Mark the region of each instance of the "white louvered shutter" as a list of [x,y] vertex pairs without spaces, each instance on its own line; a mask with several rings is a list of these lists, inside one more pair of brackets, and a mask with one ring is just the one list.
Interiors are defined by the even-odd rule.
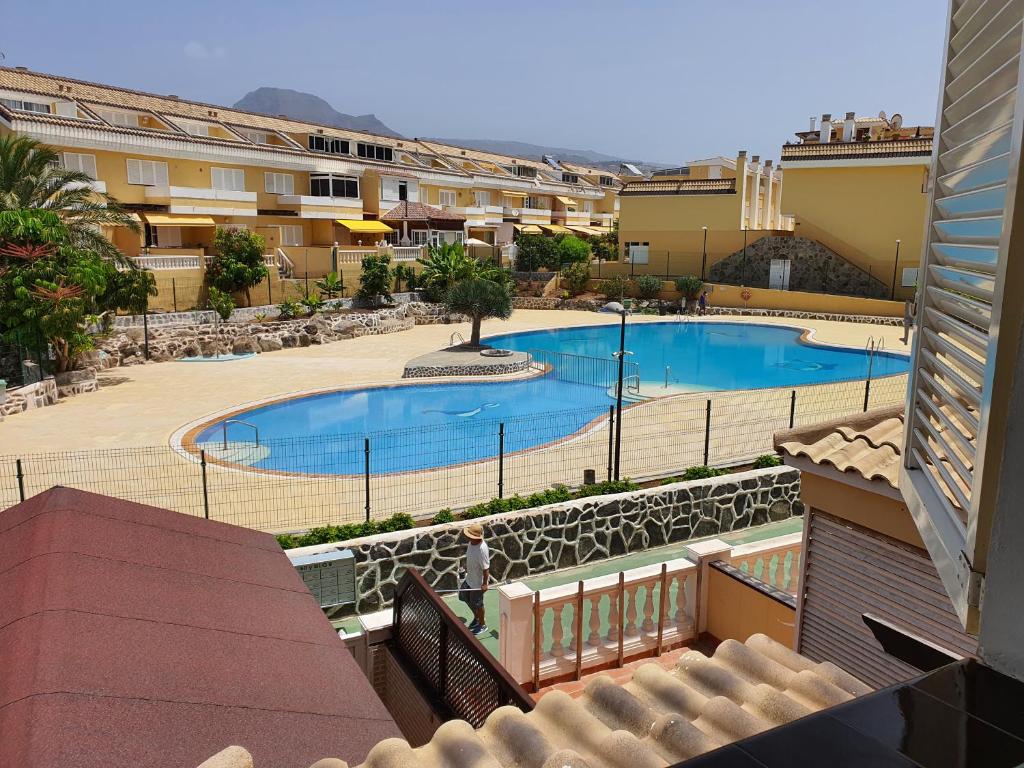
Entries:
[[951,5],[938,130],[932,169],[934,184],[926,246],[919,278],[918,327],[909,392],[901,489],[960,619],[970,633],[977,632],[980,596],[997,488],[1001,480],[1008,377],[1016,359],[1022,300],[1021,226],[1013,242],[1011,222],[1018,185],[1022,120],[1020,75],[1024,0],[954,0]]

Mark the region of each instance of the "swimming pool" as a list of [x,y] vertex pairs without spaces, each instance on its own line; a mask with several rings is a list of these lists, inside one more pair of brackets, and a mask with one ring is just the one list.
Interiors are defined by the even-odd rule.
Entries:
[[[527,379],[382,386],[317,393],[257,406],[226,417],[207,424],[193,432],[192,445],[215,451],[227,434],[230,450],[219,458],[253,468],[279,472],[338,475],[360,474],[366,465],[364,436],[371,435],[371,469],[374,473],[405,472],[466,463],[498,455],[498,424],[505,424],[503,447],[506,455],[557,441],[575,434],[606,416],[613,399],[611,389],[547,375]],[[639,366],[641,381],[650,387],[664,385],[666,365],[672,391],[703,391],[781,387],[862,379],[867,375],[868,357],[863,351],[802,342],[800,330],[778,326],[704,322],[639,323],[627,326],[626,346]],[[492,345],[519,350],[544,350],[607,358],[618,348],[619,327],[615,324],[499,335],[487,339]],[[905,372],[909,365],[906,357],[884,352],[874,356],[872,375],[877,377]],[[253,426],[259,431],[260,447],[255,447]]]

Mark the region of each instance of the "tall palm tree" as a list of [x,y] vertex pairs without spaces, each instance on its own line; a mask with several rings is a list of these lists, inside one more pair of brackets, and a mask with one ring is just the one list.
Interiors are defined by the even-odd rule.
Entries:
[[136,232],[140,230],[136,218],[122,207],[116,199],[104,193],[98,193],[90,185],[91,179],[86,173],[59,168],[59,155],[55,150],[31,138],[10,134],[0,136],[0,211],[44,209],[55,211],[64,222],[74,245],[95,251],[104,256],[121,261],[125,257],[102,233],[101,226],[124,226]]

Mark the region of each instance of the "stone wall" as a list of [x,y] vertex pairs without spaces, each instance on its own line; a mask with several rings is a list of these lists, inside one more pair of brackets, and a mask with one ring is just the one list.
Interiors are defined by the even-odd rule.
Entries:
[[788,467],[777,467],[732,474],[705,480],[676,483],[640,491],[584,499],[498,515],[467,522],[426,527],[351,540],[343,544],[320,545],[292,550],[291,554],[309,554],[347,547],[354,552],[357,564],[357,592],[360,597],[356,610],[362,614],[390,606],[395,585],[406,567],[417,568],[435,589],[457,589],[457,572],[464,559],[466,543],[461,530],[472,522],[482,523],[491,553],[491,574],[493,582],[504,582],[700,537],[713,536],[802,514],[799,471]]
[[884,298],[889,297],[890,287],[881,280],[869,274],[817,241],[799,236],[765,236],[747,246],[746,251],[740,250],[711,266],[708,278],[710,282],[765,288],[769,287],[769,268],[772,259],[788,259],[791,263],[789,290]]
[[898,317],[858,315],[854,314],[812,312],[808,311],[774,309],[709,307],[708,315],[767,317],[780,317],[798,319],[808,319],[863,323],[868,324],[890,326],[903,326],[903,319]]

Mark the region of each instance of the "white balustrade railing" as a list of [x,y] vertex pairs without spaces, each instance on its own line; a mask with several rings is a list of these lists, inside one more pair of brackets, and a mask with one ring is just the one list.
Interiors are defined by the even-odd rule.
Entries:
[[423,256],[423,248],[420,246],[394,246],[390,249],[393,260],[397,262],[406,261],[415,261]]
[[336,255],[336,263],[340,265],[345,264],[361,264],[363,258],[370,255],[378,255],[379,251],[376,247],[369,247],[367,248],[343,249],[339,248]]
[[797,533],[733,547],[729,556],[720,558],[756,579],[789,594],[796,594],[800,569],[802,546],[802,533]]
[[140,268],[154,271],[161,270],[184,269],[200,269],[202,256],[196,255],[146,255],[133,257],[133,261]]

